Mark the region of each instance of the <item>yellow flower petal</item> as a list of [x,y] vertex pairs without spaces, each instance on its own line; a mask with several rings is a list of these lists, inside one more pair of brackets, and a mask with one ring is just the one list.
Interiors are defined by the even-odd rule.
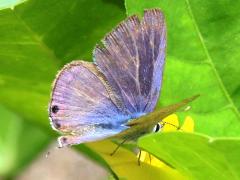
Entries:
[[175,114],[171,114],[173,115],[170,115],[163,119],[163,123],[166,122],[170,124],[165,124],[163,128],[163,131],[166,132],[172,131],[176,131],[176,127],[180,126],[179,125],[179,123],[178,116]]
[[[164,166],[168,166],[161,161],[149,153],[145,151],[142,151],[141,154],[140,161],[143,162],[147,163],[153,166],[161,168],[167,168]],[[139,154],[138,155],[139,157]]]
[[[145,151],[142,151],[140,159],[141,162],[147,162],[148,161],[147,158],[147,154],[149,154]],[[139,152],[138,155],[139,157]]]
[[188,115],[185,119],[185,120],[182,126],[181,125],[181,129],[185,132],[193,132],[194,130],[194,123],[193,119],[189,116]]

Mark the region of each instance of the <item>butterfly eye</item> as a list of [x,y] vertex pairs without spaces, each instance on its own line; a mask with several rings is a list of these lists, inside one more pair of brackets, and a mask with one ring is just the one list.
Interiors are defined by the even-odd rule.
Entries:
[[153,129],[153,132],[157,132],[161,130],[162,126],[160,123],[159,123],[155,125]]

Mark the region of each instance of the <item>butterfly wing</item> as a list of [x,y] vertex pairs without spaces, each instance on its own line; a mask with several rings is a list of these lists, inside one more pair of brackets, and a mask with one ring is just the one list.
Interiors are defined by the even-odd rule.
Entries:
[[110,86],[107,83],[103,74],[97,69],[96,65],[82,61],[75,61],[65,66],[60,72],[55,81],[53,88],[51,101],[49,107],[49,114],[51,121],[52,127],[60,132],[68,135],[59,139],[60,146],[65,146],[69,144],[78,144],[82,142],[93,141],[105,138],[121,131],[127,127],[121,125],[128,120],[129,116],[121,112],[118,107],[120,107],[121,103],[118,96],[112,91]]
[[94,51],[94,56],[95,62],[106,77],[116,94],[119,94],[125,107],[120,107],[131,114],[132,119],[153,111],[156,104],[161,86],[163,69],[165,60],[166,32],[166,28],[163,15],[161,11],[157,9],[144,11],[144,16],[142,21],[135,15],[130,17],[124,21],[116,28],[104,38],[103,43],[106,47],[101,47],[97,46]]

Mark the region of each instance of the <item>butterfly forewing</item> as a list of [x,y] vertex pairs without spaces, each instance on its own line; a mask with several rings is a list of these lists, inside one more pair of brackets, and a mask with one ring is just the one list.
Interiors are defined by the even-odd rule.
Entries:
[[161,86],[163,69],[165,59],[166,33],[166,29],[163,15],[161,11],[156,9],[145,11],[144,16],[141,22],[137,16],[131,16],[105,37],[103,41],[105,47],[96,47],[94,53],[95,61],[98,66],[106,77],[108,81],[113,87],[116,93],[120,95],[125,106],[125,108],[129,113],[134,118],[152,111],[156,104]]

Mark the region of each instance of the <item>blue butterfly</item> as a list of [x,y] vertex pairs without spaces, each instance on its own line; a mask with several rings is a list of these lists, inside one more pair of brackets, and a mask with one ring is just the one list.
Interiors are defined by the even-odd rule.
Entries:
[[60,147],[76,144],[104,139],[110,137],[116,137],[126,139],[135,139],[142,135],[148,133],[160,121],[165,117],[191,101],[196,97],[191,98],[174,105],[164,108],[159,111],[153,112],[156,105],[161,87],[165,60],[166,38],[166,26],[163,14],[159,9],[151,9],[145,11],[142,21],[135,15],[129,17],[117,26],[113,31],[106,35],[102,42],[105,47],[96,46],[93,53],[94,63],[82,61],[74,61],[64,67],[56,77],[53,87],[51,101],[49,107],[49,115],[52,127],[64,135],[58,139]]

